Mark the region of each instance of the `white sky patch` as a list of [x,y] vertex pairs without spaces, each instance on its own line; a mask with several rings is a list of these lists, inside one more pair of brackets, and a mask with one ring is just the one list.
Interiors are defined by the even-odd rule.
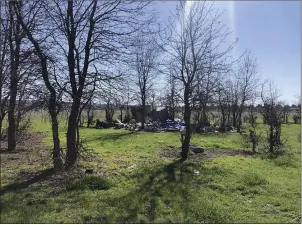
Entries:
[[191,8],[193,4],[193,1],[191,0],[186,0],[185,7],[185,13],[183,14],[187,15],[190,11]]

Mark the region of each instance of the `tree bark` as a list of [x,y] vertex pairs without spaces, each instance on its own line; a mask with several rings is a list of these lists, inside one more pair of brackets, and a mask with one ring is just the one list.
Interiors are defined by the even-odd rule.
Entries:
[[[10,95],[8,113],[8,151],[11,151],[15,149],[16,145],[16,130],[15,113],[16,101],[18,85],[18,71],[19,61],[20,49],[21,41],[19,36],[20,34],[20,24],[14,20],[12,4],[14,3],[10,2],[9,3],[10,22],[9,35],[10,57],[10,68],[11,66],[10,75]],[[15,46],[14,47],[13,42],[15,42]]]
[[66,167],[69,168],[75,165],[77,158],[78,154],[78,150],[76,145],[77,143],[76,133],[78,116],[79,112],[80,102],[76,96],[72,105],[71,112],[69,116],[68,122],[67,137],[67,147],[66,162]]
[[142,120],[141,129],[144,129],[145,125],[145,114],[146,108],[145,110],[146,104],[146,102],[144,96],[142,99]]
[[189,84],[186,84],[184,92],[184,118],[186,129],[185,137],[182,144],[182,150],[181,157],[183,161],[187,159],[188,157],[190,140],[191,138],[191,128],[190,126],[191,112],[189,98],[189,88],[190,90]]

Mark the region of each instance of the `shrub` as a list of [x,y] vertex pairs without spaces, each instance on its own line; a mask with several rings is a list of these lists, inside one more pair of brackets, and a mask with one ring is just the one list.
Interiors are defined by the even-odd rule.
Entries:
[[253,172],[248,172],[243,175],[242,180],[245,184],[250,186],[263,185],[268,183],[266,179],[261,176],[260,174]]
[[273,162],[278,166],[283,167],[296,167],[297,163],[297,162],[292,154],[286,153],[288,154],[285,154],[274,159],[273,158]]
[[301,116],[299,114],[295,114],[293,117],[294,123],[296,124],[301,123]]
[[66,186],[66,190],[68,191],[83,190],[108,190],[111,186],[110,182],[107,180],[101,177],[97,176],[87,176],[83,178],[82,178],[71,183]]

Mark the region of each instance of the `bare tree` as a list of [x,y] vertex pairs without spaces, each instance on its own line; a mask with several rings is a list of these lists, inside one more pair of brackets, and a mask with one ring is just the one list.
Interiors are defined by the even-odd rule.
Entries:
[[[38,57],[40,61],[41,71],[42,77],[45,85],[49,93],[48,106],[48,111],[50,115],[51,119],[52,128],[53,148],[53,162],[55,171],[60,171],[64,170],[63,163],[61,156],[61,152],[59,135],[58,128],[58,114],[60,110],[57,99],[58,98],[56,89],[53,84],[50,77],[49,69],[51,68],[49,64],[49,55],[47,55],[46,51],[44,46],[46,45],[45,40],[45,36],[40,33],[38,29],[32,30],[30,28],[38,26],[39,22],[43,21],[43,14],[44,14],[41,10],[41,4],[44,2],[32,2],[32,5],[27,6],[28,10],[32,12],[25,15],[32,15],[32,18],[24,18],[19,5],[20,2],[13,2],[14,9],[19,22],[25,32],[27,37],[34,47],[35,53]],[[41,38],[39,39],[33,35],[37,35]]]
[[281,133],[282,113],[282,109],[277,105],[279,104],[278,99],[280,95],[278,90],[273,83],[274,82],[268,81],[270,82],[265,82],[262,84],[261,97],[264,105],[263,108],[263,117],[264,117],[266,121],[268,126],[267,137],[267,141],[269,145],[269,152],[275,154],[273,153],[277,153],[280,148],[283,144],[281,140]]
[[7,113],[8,109],[9,89],[9,84],[8,80],[9,76],[9,47],[8,42],[9,18],[7,8],[3,3],[4,2],[0,2],[0,141],[2,138],[2,125],[4,118]]
[[230,108],[231,100],[231,96],[230,91],[231,81],[228,79],[222,79],[218,81],[217,98],[217,103],[221,114],[220,127],[220,131],[225,131],[225,127],[230,124],[230,118],[231,106]]
[[219,11],[213,8],[213,5],[205,1],[186,2],[180,1],[177,7],[176,13],[174,17],[174,21],[170,21],[166,29],[165,48],[166,52],[170,59],[177,63],[178,73],[174,76],[182,85],[183,91],[184,117],[186,128],[185,137],[182,142],[182,160],[187,159],[188,155],[191,136],[191,125],[190,125],[192,106],[192,99],[197,73],[203,73],[211,68],[211,72],[219,72],[227,68],[227,60],[228,54],[234,46],[235,42],[222,51],[221,43],[227,38],[230,33],[219,20],[221,15]]
[[259,78],[257,75],[257,59],[252,57],[249,51],[244,56],[241,63],[240,62],[238,73],[238,77],[236,77],[239,86],[238,99],[238,107],[235,107],[238,109],[237,124],[237,131],[240,132],[241,130],[242,120],[242,116],[245,104],[257,95],[257,89],[259,86]]
[[[119,72],[114,69],[115,65],[129,46],[129,41],[126,37],[132,34],[142,27],[142,13],[149,2],[138,2],[114,0],[112,1],[100,1],[96,0],[90,1],[81,0],[64,2],[55,0],[46,4],[47,15],[51,18],[53,30],[53,43],[57,46],[56,51],[62,55],[61,60],[61,67],[67,69],[68,73],[63,73],[58,79],[58,85],[62,83],[66,85],[65,92],[69,94],[72,102],[70,113],[68,120],[66,166],[71,167],[76,163],[78,152],[76,145],[76,125],[80,110],[81,100],[83,96],[83,92],[94,82],[94,77],[98,77],[97,86],[99,81],[115,77]],[[148,13],[143,16],[148,20]]]
[[[15,149],[16,145],[16,127],[15,114],[16,102],[18,87],[18,80],[20,61],[21,43],[24,35],[21,29],[20,22],[17,20],[15,15],[12,1],[9,1],[8,3],[9,25],[8,36],[10,55],[10,84],[9,88],[10,92],[9,102],[8,115],[8,124],[9,122],[8,131],[8,150],[11,151]],[[21,1],[19,5],[18,3],[19,11],[22,6],[22,2]]]
[[284,105],[282,109],[283,115],[283,123],[288,123],[288,118],[290,114],[291,110],[290,111],[290,106],[288,105]]
[[169,69],[167,79],[167,88],[168,86],[166,93],[165,105],[166,105],[168,109],[169,119],[173,121],[175,120],[176,110],[179,100],[179,94],[177,90],[177,82],[175,76],[176,76],[178,72],[176,69],[178,67],[174,67],[173,65],[173,63]]
[[144,129],[145,122],[146,116],[146,105],[148,98],[152,97],[152,88],[154,84],[154,80],[157,74],[156,71],[156,66],[158,66],[157,60],[159,52],[159,48],[153,36],[149,37],[143,34],[138,34],[136,41],[136,45],[134,48],[134,54],[135,60],[134,58],[133,68],[135,72],[135,75],[133,79],[135,84],[138,89],[138,96],[139,102],[142,108],[141,115],[142,113],[142,124],[141,128]]

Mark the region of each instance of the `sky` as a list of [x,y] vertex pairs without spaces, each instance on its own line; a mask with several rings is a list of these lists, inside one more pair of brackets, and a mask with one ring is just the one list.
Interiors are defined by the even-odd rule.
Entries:
[[[240,39],[236,46],[236,51],[239,55],[248,49],[254,57],[257,57],[259,68],[259,75],[263,81],[267,78],[274,82],[282,95],[279,99],[288,104],[297,104],[296,94],[300,94],[301,76],[301,45],[300,36],[301,32],[300,5],[300,1],[215,1],[216,7],[224,10],[224,14],[222,20],[233,32],[232,37]],[[170,11],[175,10],[176,1],[163,1],[156,4],[162,20],[166,19]]]

